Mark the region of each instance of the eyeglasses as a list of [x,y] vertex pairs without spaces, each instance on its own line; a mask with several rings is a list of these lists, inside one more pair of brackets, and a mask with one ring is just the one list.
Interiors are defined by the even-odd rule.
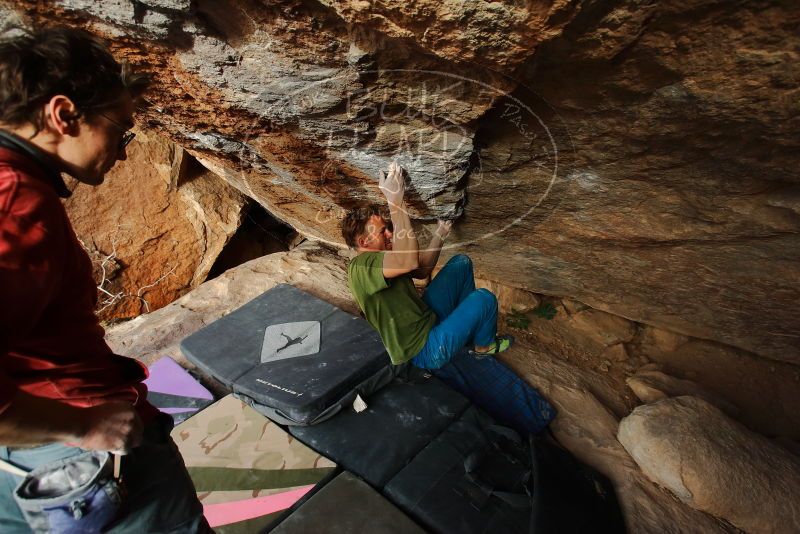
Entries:
[[126,127],[102,113],[99,113],[99,115],[118,127],[123,131],[123,135],[119,143],[118,148],[119,150],[123,150],[135,137],[135,133],[129,131]]

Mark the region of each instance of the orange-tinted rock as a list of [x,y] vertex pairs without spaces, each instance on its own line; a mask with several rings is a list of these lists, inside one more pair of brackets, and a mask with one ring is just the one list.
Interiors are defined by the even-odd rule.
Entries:
[[92,257],[97,281],[101,288],[98,308],[101,319],[106,320],[130,317],[162,307],[204,281],[209,270],[224,246],[239,226],[242,209],[247,199],[223,181],[197,164],[190,164],[176,183],[171,177],[173,160],[179,156],[180,149],[155,133],[137,132],[136,140],[128,146],[128,160],[119,163],[107,176],[104,184],[93,188],[79,183],[65,204],[77,234]]
[[557,35],[566,19],[563,15],[569,10],[571,2],[566,0],[536,4],[510,1],[482,2],[465,2],[454,0],[423,0],[412,2],[394,0],[377,3],[355,0],[322,0],[323,4],[330,6],[348,22],[388,36],[413,43],[438,56],[457,62],[473,62],[509,73],[532,55],[537,45]]

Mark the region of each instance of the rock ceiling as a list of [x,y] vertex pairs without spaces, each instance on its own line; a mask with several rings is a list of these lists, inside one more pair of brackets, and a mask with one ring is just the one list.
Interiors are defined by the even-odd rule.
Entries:
[[380,200],[375,177],[396,157],[408,171],[412,215],[422,224],[441,218],[457,219],[451,251],[469,252],[482,276],[540,293],[567,296],[629,319],[741,348],[767,358],[800,364],[800,239],[800,149],[799,11],[785,4],[653,0],[514,2],[304,0],[267,2],[187,0],[61,0],[51,4],[16,2],[5,5],[31,23],[78,23],[111,41],[116,53],[156,76],[141,123],[170,137],[230,184],[305,235],[339,243],[337,219],[345,208]]

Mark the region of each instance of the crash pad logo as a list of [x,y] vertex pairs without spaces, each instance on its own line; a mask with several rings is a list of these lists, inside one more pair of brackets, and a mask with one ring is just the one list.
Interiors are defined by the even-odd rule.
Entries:
[[277,324],[268,326],[265,331],[261,354],[261,362],[263,363],[310,355],[318,353],[320,349],[320,335],[321,331],[319,321],[302,321],[297,322]]

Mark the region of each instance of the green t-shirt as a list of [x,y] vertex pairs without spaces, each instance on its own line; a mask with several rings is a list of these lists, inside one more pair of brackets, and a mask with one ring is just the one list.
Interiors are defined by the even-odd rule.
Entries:
[[397,365],[414,357],[424,346],[429,332],[436,320],[436,316],[419,296],[410,276],[406,275],[389,279],[383,277],[383,264],[384,252],[366,252],[360,254],[349,263],[348,270],[348,281],[350,290],[369,323],[378,331],[393,363]]

